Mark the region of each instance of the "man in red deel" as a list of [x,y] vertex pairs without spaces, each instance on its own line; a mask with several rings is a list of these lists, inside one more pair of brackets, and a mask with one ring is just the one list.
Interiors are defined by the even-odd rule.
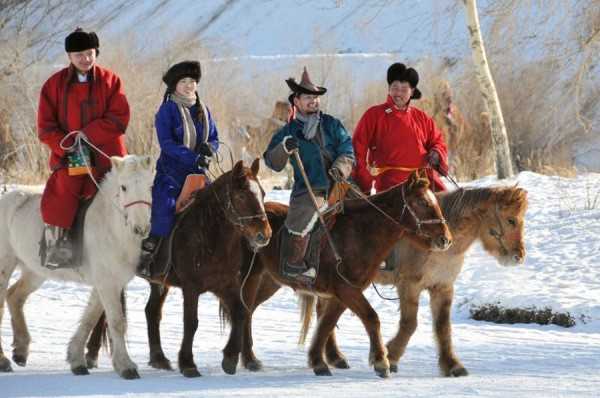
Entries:
[[[73,175],[68,168],[75,155],[81,155],[74,143],[76,138],[87,141],[109,156],[124,156],[126,151],[124,134],[129,121],[130,113],[129,106],[124,93],[120,78],[112,72],[95,64],[99,49],[99,41],[95,32],[85,32],[80,27],[66,37],[65,48],[70,62],[69,66],[57,72],[46,81],[41,90],[38,113],[38,134],[40,141],[47,145],[51,152],[49,162],[52,173],[46,184],[41,203],[41,214],[46,226],[44,234],[46,252],[44,265],[51,268],[58,268],[64,266],[72,266],[72,249],[68,234],[77,213],[80,199],[92,197],[96,192],[96,187],[88,173]],[[97,182],[111,168],[110,160],[93,148],[86,147],[90,154],[89,164],[93,167],[93,175]]]
[[[425,112],[410,105],[411,99],[421,99],[421,93],[417,86],[419,79],[417,71],[400,63],[394,63],[387,70],[388,93],[387,102],[369,108],[361,118],[356,128],[352,139],[356,158],[356,166],[353,177],[364,193],[370,194],[374,183],[375,190],[379,192],[406,181],[412,171],[421,168],[427,168],[427,175],[431,183],[433,192],[446,189],[438,174],[446,175],[448,171],[447,149],[442,133],[438,130],[433,121]],[[385,270],[391,270],[396,266],[395,249],[386,261]]]

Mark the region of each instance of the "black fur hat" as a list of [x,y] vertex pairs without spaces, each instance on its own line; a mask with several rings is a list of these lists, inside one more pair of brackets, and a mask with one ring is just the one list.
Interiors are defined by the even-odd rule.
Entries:
[[400,63],[394,63],[388,68],[387,75],[387,79],[388,85],[391,85],[393,81],[408,82],[411,87],[414,91],[411,97],[413,99],[419,99],[422,95],[419,89],[416,87],[419,81],[419,76],[416,70],[412,68],[407,68],[404,64]]
[[197,82],[199,82],[201,78],[201,67],[199,61],[184,61],[179,63],[172,65],[162,77],[163,82],[167,85],[169,92],[174,92],[176,86],[179,81],[184,78],[189,77],[193,79]]
[[85,32],[82,28],[78,27],[77,29],[68,35],[65,39],[65,48],[66,52],[77,52],[84,51],[90,49],[96,49],[96,53],[99,54],[99,40],[95,32]]

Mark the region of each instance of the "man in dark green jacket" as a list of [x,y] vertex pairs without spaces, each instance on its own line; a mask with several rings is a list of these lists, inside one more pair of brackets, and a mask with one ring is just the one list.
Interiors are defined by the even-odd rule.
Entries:
[[[355,159],[351,139],[345,128],[339,120],[320,111],[320,98],[327,90],[312,83],[305,67],[299,84],[292,78],[285,80],[292,92],[289,99],[292,104],[292,114],[289,122],[275,134],[263,156],[267,166],[276,171],[281,171],[294,151],[298,152],[321,211],[325,209],[327,202],[327,197],[334,181],[349,178]],[[306,265],[304,258],[310,234],[319,216],[309,195],[307,187],[295,159],[290,159],[294,172],[294,184],[292,190],[289,210],[285,223],[289,234],[288,247],[286,247],[287,259],[283,272],[291,277],[302,275],[309,278],[316,277],[315,270]]]

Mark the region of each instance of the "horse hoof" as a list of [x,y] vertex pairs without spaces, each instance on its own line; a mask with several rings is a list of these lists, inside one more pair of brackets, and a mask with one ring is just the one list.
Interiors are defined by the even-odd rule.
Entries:
[[316,376],[332,376],[332,374],[328,367],[320,367],[318,368],[314,368],[313,370]]
[[139,373],[138,373],[137,369],[133,368],[129,369],[127,369],[121,372],[120,376],[124,379],[128,380],[139,379],[140,377]]
[[10,360],[7,358],[4,357],[0,359],[0,372],[4,372],[6,373],[11,372],[13,371]]
[[469,376],[467,375],[469,374],[468,371],[463,367],[457,367],[459,368],[455,368],[451,369],[450,374],[450,376],[455,377]]
[[86,365],[88,369],[90,369],[97,368],[98,366],[97,358],[94,358],[90,356],[86,356]]
[[388,378],[390,375],[390,369],[388,368],[375,368],[376,375],[382,378]]
[[263,369],[263,366],[260,360],[252,360],[254,361],[249,361],[245,363],[245,368],[248,370],[253,372],[260,371]]
[[390,369],[389,367],[390,372],[395,373],[399,372],[398,371],[398,365],[396,364],[390,364]]
[[26,366],[27,359],[24,355],[14,354],[13,354],[12,358],[15,363],[19,366],[23,367]]
[[71,369],[71,370],[74,375],[78,376],[85,375],[89,375],[89,373],[88,369],[84,366],[80,366],[76,367]]
[[189,378],[193,378],[202,376],[195,366],[194,368],[189,368],[181,369],[181,373],[184,377]]
[[339,369],[349,369],[350,367],[346,359],[344,358],[338,358],[338,359],[334,361],[332,365],[336,368]]
[[236,355],[235,358],[232,358],[224,357],[222,361],[222,368],[224,372],[230,375],[234,375],[236,372],[237,365],[238,361],[238,357]]
[[147,364],[156,369],[162,370],[173,371],[173,369],[171,365],[171,362],[165,357],[161,357],[163,358],[158,358],[150,360]]

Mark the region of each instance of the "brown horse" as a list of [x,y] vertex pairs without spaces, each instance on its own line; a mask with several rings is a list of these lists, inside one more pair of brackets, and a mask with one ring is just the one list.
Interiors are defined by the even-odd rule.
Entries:
[[[164,281],[155,281],[165,284],[151,284],[151,294],[146,307],[150,353],[150,365],[156,368],[171,369],[171,365],[161,349],[159,327],[161,308],[171,286],[182,288],[184,312],[184,333],[178,361],[180,372],[186,377],[196,377],[200,376],[193,359],[192,344],[198,324],[198,299],[200,294],[210,292],[217,296],[232,323],[229,339],[223,351],[222,367],[226,373],[235,373],[241,347],[242,335],[242,324],[246,316],[246,311],[240,299],[240,283],[241,245],[244,239],[256,250],[268,243],[272,233],[264,208],[264,193],[257,178],[259,163],[257,158],[248,170],[240,160],[233,169],[218,178],[206,188],[198,192],[174,231],[171,268]],[[103,319],[100,319],[90,338],[86,358],[89,366],[95,366],[102,337]]]
[[[279,271],[280,251],[278,239],[274,239],[256,255],[255,262],[249,270],[247,282],[244,288],[245,301],[250,308],[255,308],[257,288],[265,272],[279,284],[288,286],[303,293],[327,298],[328,302],[319,316],[319,322],[309,353],[309,364],[317,375],[332,375],[323,357],[323,348],[338,319],[347,308],[354,312],[362,321],[370,340],[370,360],[374,365],[375,372],[382,377],[389,376],[389,366],[385,348],[381,339],[379,318],[362,293],[375,277],[379,266],[399,239],[403,236],[426,250],[446,250],[451,244],[451,237],[435,198],[429,189],[429,182],[413,173],[406,183],[369,198],[378,208],[359,200],[346,200],[344,213],[338,216],[331,232],[335,246],[340,250],[342,262],[338,265],[330,248],[326,244],[321,254],[319,272],[315,281],[310,287],[299,281],[282,277]],[[275,231],[282,228],[287,212],[287,206],[267,203],[266,207],[270,222]],[[251,347],[251,315],[246,319],[244,345]],[[248,364],[256,358],[244,358],[244,364],[248,367],[259,367],[258,362]],[[251,257],[250,252],[246,250],[246,258]]]
[[[429,291],[434,330],[437,343],[440,369],[445,376],[466,376],[468,372],[457,357],[452,347],[450,314],[454,290],[454,284],[463,266],[465,254],[474,241],[479,240],[485,250],[505,266],[524,263],[525,255],[524,236],[523,232],[525,211],[527,207],[527,192],[520,188],[486,188],[462,189],[449,193],[438,193],[438,198],[455,240],[451,249],[444,252],[428,252],[410,245],[403,241],[399,242],[399,258],[394,271],[380,271],[374,282],[387,285],[395,285],[400,299],[401,317],[397,334],[387,343],[388,355],[392,371],[397,371],[397,364],[417,326],[417,316],[420,293],[425,290]],[[326,354],[328,362],[347,367],[347,362],[337,347],[333,330],[326,345]],[[303,300],[303,314],[312,313],[312,306],[310,300]],[[273,290],[266,285],[262,294],[263,298]],[[317,311],[328,303],[319,298]],[[306,325],[302,333],[305,337]]]

